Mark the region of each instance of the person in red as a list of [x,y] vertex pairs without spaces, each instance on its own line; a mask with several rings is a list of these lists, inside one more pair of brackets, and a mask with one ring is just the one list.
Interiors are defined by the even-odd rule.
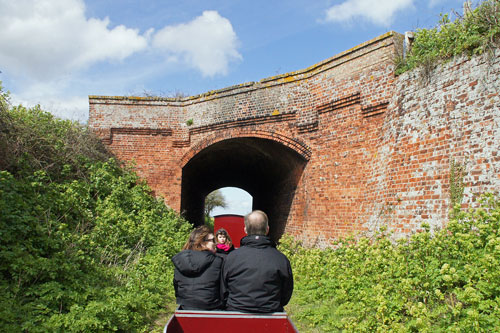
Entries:
[[235,249],[233,245],[230,237],[228,233],[224,228],[220,228],[216,233],[216,254],[221,256],[225,258],[225,256]]
[[227,311],[233,311],[267,313],[284,311],[284,307],[290,300],[293,290],[293,276],[290,263],[286,256],[276,249],[274,242],[267,235],[269,231],[267,214],[257,209],[244,217],[246,237],[241,239],[241,247],[229,253],[224,261],[222,272],[222,289]]

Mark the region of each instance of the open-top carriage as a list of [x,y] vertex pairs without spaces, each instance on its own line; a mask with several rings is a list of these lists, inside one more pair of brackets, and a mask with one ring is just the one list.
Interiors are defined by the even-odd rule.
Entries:
[[[164,329],[164,333],[196,332],[211,333],[209,332],[219,333],[223,331],[243,333],[252,333],[256,332],[263,333],[273,333],[298,332],[293,324],[288,317],[286,312],[262,313],[250,313],[231,311],[212,311],[190,310],[182,310],[178,308],[167,323]],[[214,221],[214,232],[223,227],[230,234],[235,248],[240,247],[240,239],[246,235],[244,228],[244,217],[240,215],[228,214],[215,216]]]

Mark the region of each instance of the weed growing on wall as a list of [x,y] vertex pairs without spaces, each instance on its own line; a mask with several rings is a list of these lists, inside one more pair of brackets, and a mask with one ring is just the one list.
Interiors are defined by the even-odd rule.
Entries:
[[500,46],[500,0],[484,0],[477,8],[463,16],[457,14],[458,18],[452,22],[448,14],[442,15],[437,27],[430,29],[418,29],[415,34],[415,38],[409,53],[405,58],[401,58],[397,61],[396,76],[413,68],[420,67],[427,71],[431,70],[437,64],[454,56],[463,54],[474,55],[484,53]]
[[464,165],[451,159],[450,166],[450,177],[449,181],[450,185],[450,204],[452,208],[462,203],[464,190],[464,178],[463,180],[465,174]]
[[481,208],[468,211],[456,210],[447,227],[431,234],[428,226],[424,225],[425,231],[394,243],[383,232],[374,239],[363,238],[358,240],[348,239],[337,244],[338,248],[322,250],[304,247],[290,237],[284,237],[279,248],[290,258],[295,277],[295,290],[287,310],[301,332],[383,332],[387,331],[406,332],[498,332],[500,328],[500,200],[490,195],[483,199]]

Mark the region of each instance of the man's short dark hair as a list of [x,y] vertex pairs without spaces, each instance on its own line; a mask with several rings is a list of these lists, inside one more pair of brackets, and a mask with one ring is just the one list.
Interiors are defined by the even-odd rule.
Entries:
[[261,235],[266,236],[268,229],[268,217],[263,211],[259,210],[255,210],[245,216],[244,220],[246,231],[248,235]]

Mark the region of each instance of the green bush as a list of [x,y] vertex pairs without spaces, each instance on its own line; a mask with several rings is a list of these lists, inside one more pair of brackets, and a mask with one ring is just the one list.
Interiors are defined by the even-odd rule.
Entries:
[[396,74],[400,74],[419,66],[429,69],[434,67],[440,61],[444,61],[454,56],[464,54],[472,55],[481,54],[490,49],[499,47],[500,27],[500,0],[485,0],[475,9],[471,12],[451,22],[448,15],[442,15],[441,19],[437,27],[430,29],[418,29],[415,34],[415,38],[410,51],[406,58],[400,58],[397,62]]
[[3,93],[0,81],[0,157],[0,170],[7,170],[17,177],[22,177],[31,173],[35,170],[45,171],[48,178],[54,181],[58,181],[85,177],[87,170],[86,164],[90,162],[105,161],[113,156],[102,143],[87,127],[74,121],[58,119],[48,112],[41,110],[39,106],[28,108],[21,106],[10,106],[8,93]]
[[337,249],[322,250],[305,248],[288,236],[283,239],[279,248],[291,259],[296,285],[291,303],[287,308],[296,324],[304,330],[362,332],[386,331],[415,332],[438,332],[442,331],[463,332],[491,332],[500,330],[500,200],[489,195],[484,200],[481,208],[464,212],[456,209],[447,227],[432,234],[424,224],[426,231],[412,235],[410,239],[392,243],[387,235],[381,234],[374,239],[362,238],[356,241],[351,239],[340,242]]
[[[173,268],[170,259],[181,247],[191,227],[160,200],[153,197],[149,188],[129,169],[121,167],[99,144],[85,127],[72,122],[60,120],[37,108],[10,107],[4,93],[0,118],[0,147],[15,147],[0,159],[3,163],[0,177],[0,332],[41,332],[146,331],[167,305],[173,303]],[[20,137],[12,137],[14,132]]]

